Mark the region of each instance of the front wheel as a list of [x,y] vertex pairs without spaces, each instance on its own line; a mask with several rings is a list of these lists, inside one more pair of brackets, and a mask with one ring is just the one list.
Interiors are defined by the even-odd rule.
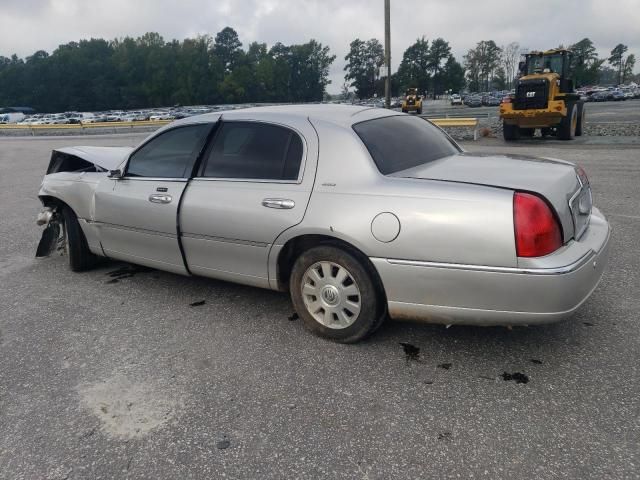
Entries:
[[586,116],[586,110],[584,104],[585,103],[581,103],[579,104],[578,105],[578,115],[576,128],[575,132],[575,136],[582,136],[583,134],[585,124]]
[[516,125],[511,125],[503,122],[503,136],[505,141],[509,141],[518,140],[520,137],[520,128]]
[[570,140],[574,138],[576,133],[578,112],[577,105],[573,103],[567,104],[567,115],[563,118],[558,127],[557,133],[557,137],[562,140]]
[[373,268],[346,251],[330,245],[325,245],[312,248],[301,255],[295,262],[290,279],[290,289],[293,305],[307,329],[319,336],[342,343],[353,343],[365,338],[375,331],[384,320],[386,311],[382,288]]

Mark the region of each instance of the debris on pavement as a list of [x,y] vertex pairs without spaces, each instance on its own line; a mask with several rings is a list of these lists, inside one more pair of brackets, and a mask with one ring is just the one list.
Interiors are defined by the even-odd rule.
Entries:
[[512,373],[512,374],[505,372],[500,376],[502,377],[504,381],[514,381],[517,383],[521,383],[525,384],[529,382],[529,377],[525,374],[518,372]]
[[400,342],[399,344],[402,346],[405,354],[405,359],[407,363],[413,361],[420,362],[420,348],[408,343]]
[[199,301],[198,301],[191,303],[190,304],[191,307],[196,307],[204,305],[206,302],[205,300],[201,300]]

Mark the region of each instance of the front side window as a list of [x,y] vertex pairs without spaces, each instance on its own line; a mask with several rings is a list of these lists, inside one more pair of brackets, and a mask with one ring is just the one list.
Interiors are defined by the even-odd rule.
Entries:
[[203,171],[202,177],[293,181],[298,179],[303,153],[302,141],[299,135],[290,129],[275,125],[255,122],[229,122],[223,124],[217,135]]
[[408,115],[397,115],[384,117],[366,121],[353,125],[355,131],[369,151],[378,169],[383,175],[387,175],[428,163],[447,156],[453,155],[462,151],[441,130],[421,118]]
[[206,141],[207,136],[211,128],[211,124],[199,124],[175,128],[167,131],[154,138],[138,150],[131,156],[127,168],[126,175],[132,177],[185,178],[189,176],[196,160]]

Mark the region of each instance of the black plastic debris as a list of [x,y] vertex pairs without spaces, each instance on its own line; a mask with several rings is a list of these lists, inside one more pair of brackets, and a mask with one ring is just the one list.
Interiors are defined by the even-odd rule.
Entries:
[[451,368],[452,367],[452,363],[440,363],[442,364],[438,364],[437,367],[440,368],[447,370]]
[[402,346],[405,354],[405,358],[407,362],[412,361],[420,362],[420,348],[408,343],[400,342],[399,344]]
[[290,321],[294,321],[299,319],[299,317],[297,313],[295,311],[293,314],[288,317],[289,322]]
[[588,322],[584,322],[582,323],[586,326],[590,326],[589,327],[595,326],[595,324]]
[[120,279],[130,278],[139,273],[143,273],[151,271],[152,269],[147,267],[131,265],[129,266],[124,266],[122,267],[107,273],[106,275],[112,279],[104,283],[110,284],[117,283]]
[[191,307],[195,307],[204,305],[207,302],[204,300],[200,300],[202,301],[198,301],[191,303],[190,304]]
[[216,447],[219,449],[226,449],[230,447],[230,441],[228,438],[224,437],[224,438],[220,440],[216,443]]
[[529,382],[529,377],[525,374],[518,372],[516,372],[511,374],[506,372],[505,372],[500,376],[502,377],[504,381],[515,381],[516,383],[520,383],[525,384]]
[[530,359],[531,363],[539,365],[543,364],[544,363],[540,360],[536,359]]

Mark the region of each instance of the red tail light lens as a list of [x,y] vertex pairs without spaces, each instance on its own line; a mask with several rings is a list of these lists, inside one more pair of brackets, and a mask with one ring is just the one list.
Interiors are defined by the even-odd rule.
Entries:
[[560,227],[550,208],[542,198],[532,194],[516,192],[513,199],[515,240],[517,256],[522,257],[537,257],[550,254],[562,246],[562,237]]

